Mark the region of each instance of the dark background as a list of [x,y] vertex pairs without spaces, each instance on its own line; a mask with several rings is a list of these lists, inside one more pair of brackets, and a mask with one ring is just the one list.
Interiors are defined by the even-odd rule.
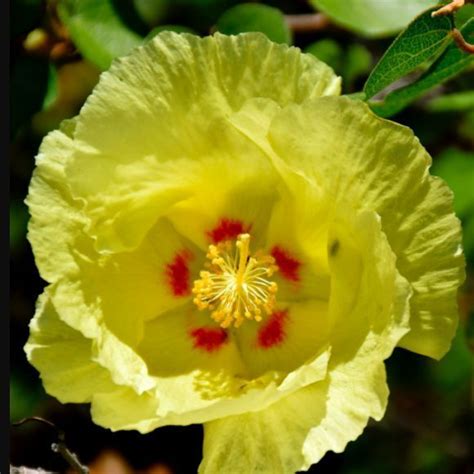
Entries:
[[[27,362],[22,349],[28,337],[28,324],[34,313],[35,301],[45,284],[39,277],[26,235],[28,215],[24,202],[38,147],[44,135],[64,118],[75,115],[97,80],[100,70],[93,62],[84,59],[57,13],[56,3],[37,0],[18,0],[11,3],[10,147],[11,195],[10,209],[11,337],[10,422],[32,415],[40,416],[52,421],[65,432],[67,444],[94,473],[118,474],[138,471],[159,474],[196,472],[202,455],[202,426],[161,428],[147,435],[130,432],[113,433],[91,423],[88,406],[61,404],[44,392],[37,373]],[[387,362],[388,380],[391,392],[388,412],[381,422],[370,424],[358,441],[350,443],[343,454],[329,453],[309,472],[347,474],[471,474],[474,470],[474,390],[473,367],[474,333],[473,309],[474,297],[474,107],[465,104],[460,107],[438,108],[432,105],[439,96],[472,90],[474,74],[471,70],[438,88],[391,119],[410,126],[434,159],[433,173],[442,175],[455,191],[457,211],[465,227],[465,246],[468,263],[468,278],[460,293],[460,327],[451,352],[439,363],[398,348]],[[321,30],[294,34],[293,44],[302,48],[318,43],[314,50],[343,76],[345,94],[360,90],[371,69],[394,38],[367,39],[343,29],[330,25]],[[224,11],[231,6],[243,2],[210,0],[148,1],[155,9],[155,16],[140,14],[139,1],[109,1],[120,20],[131,30],[144,37],[157,25],[181,25],[201,35],[209,34]],[[15,466],[23,465],[64,472],[68,465],[50,449],[50,444],[56,439],[54,430],[38,422],[11,428],[10,461]],[[303,1],[279,1],[265,2],[286,14],[311,13],[312,9]]]

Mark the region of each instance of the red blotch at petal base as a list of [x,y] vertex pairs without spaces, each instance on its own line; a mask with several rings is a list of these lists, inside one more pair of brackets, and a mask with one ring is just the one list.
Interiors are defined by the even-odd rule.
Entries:
[[191,335],[194,340],[194,347],[200,349],[204,350],[208,352],[212,352],[219,349],[227,342],[228,338],[227,332],[221,328],[213,328],[201,327],[191,331]]
[[296,282],[300,280],[299,270],[301,265],[299,261],[289,255],[287,251],[278,246],[274,246],[271,253],[278,267],[278,269],[282,276],[288,280]]
[[288,317],[288,311],[282,311],[274,312],[259,330],[258,333],[257,345],[263,349],[267,349],[282,344],[286,335],[284,325]]
[[166,265],[166,274],[169,284],[174,295],[179,297],[188,295],[191,293],[190,280],[189,261],[192,260],[193,256],[190,251],[184,250],[176,254],[172,262]]
[[235,239],[241,234],[249,232],[251,226],[245,226],[242,221],[237,220],[233,219],[223,218],[216,227],[207,233],[208,237],[211,239],[212,243],[216,244],[223,241]]

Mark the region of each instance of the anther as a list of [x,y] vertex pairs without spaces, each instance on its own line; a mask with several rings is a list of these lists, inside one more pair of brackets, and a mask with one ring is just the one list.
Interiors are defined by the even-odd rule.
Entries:
[[224,328],[231,326],[238,327],[247,319],[262,320],[262,309],[268,314],[272,312],[275,302],[275,297],[277,290],[277,284],[265,278],[273,275],[278,269],[272,256],[264,255],[259,251],[250,257],[250,234],[240,234],[235,242],[235,248],[233,252],[231,241],[220,242],[219,244],[209,246],[207,257],[210,261],[205,265],[209,270],[200,272],[200,278],[194,282],[193,292],[196,296],[193,300],[199,310],[207,309],[211,310],[211,317]]

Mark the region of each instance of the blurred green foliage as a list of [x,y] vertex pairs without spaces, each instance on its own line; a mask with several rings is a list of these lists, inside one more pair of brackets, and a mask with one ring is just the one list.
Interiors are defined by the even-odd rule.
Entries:
[[359,43],[352,43],[347,45],[345,50],[337,41],[330,39],[321,39],[307,46],[304,51],[313,55],[333,68],[336,73],[342,76],[346,92],[354,91],[354,83],[358,78],[367,76],[371,68],[373,60],[372,56],[368,48]]
[[13,373],[10,382],[10,421],[14,422],[27,417],[34,416],[38,409],[41,402],[44,402],[45,397],[45,393],[40,384],[32,384],[31,381],[17,373]]
[[165,0],[133,0],[133,4],[138,14],[143,21],[148,25],[152,27],[158,25],[161,21],[166,15],[168,7],[168,2]]
[[305,48],[304,52],[312,54],[319,59],[333,68],[335,72],[340,74],[342,70],[343,64],[344,52],[342,47],[336,40],[325,38],[312,43]]
[[438,4],[437,0],[346,0],[342,1],[338,0],[310,0],[313,5],[325,13],[338,24],[363,36],[372,37],[380,37],[393,35],[399,31],[404,27],[416,16],[428,8]]
[[265,5],[248,3],[244,3],[236,6],[228,10],[217,20],[216,27],[219,32],[230,35],[244,32],[255,31],[264,33],[268,38],[277,43],[283,43],[292,44],[292,34],[285,20],[283,13],[279,10]]
[[465,151],[452,147],[443,150],[438,156],[432,169],[433,174],[440,176],[447,182],[454,193],[454,208],[456,213],[463,223],[463,242],[466,255],[469,260],[474,261],[474,155],[474,151]]
[[118,13],[114,8],[112,0],[67,0],[60,3],[58,11],[61,19],[64,23],[73,41],[83,56],[104,70],[108,68],[115,57],[125,55],[134,47],[138,46],[142,40],[140,36],[129,29],[124,25]]
[[[36,414],[57,420],[74,439],[76,450],[84,460],[93,459],[105,446],[116,446],[137,470],[158,460],[173,466],[174,472],[195,472],[201,456],[202,431],[192,428],[166,428],[139,438],[133,433],[112,434],[91,424],[89,411],[61,405],[45,395],[36,372],[28,364],[22,350],[27,337],[29,321],[34,312],[35,301],[44,284],[38,275],[26,237],[28,215],[24,200],[41,138],[61,122],[77,113],[98,80],[100,72],[108,68],[114,58],[124,54],[164,30],[208,35],[215,31],[231,34],[247,31],[261,31],[276,42],[292,44],[328,63],[343,79],[343,92],[360,101],[384,94],[380,102],[370,101],[374,111],[412,128],[433,158],[432,172],[447,181],[454,193],[454,206],[464,228],[464,247],[467,259],[467,280],[460,294],[460,326],[451,351],[439,363],[398,349],[386,363],[391,394],[388,412],[383,421],[368,428],[365,434],[339,455],[328,454],[311,472],[350,474],[465,474],[474,470],[473,358],[474,340],[474,58],[459,49],[450,37],[453,18],[434,18],[422,11],[438,3],[433,0],[312,0],[306,1],[274,0],[248,3],[236,0],[16,0],[11,3],[11,71],[10,75],[11,171],[10,236],[11,258],[11,420]],[[52,468],[49,449],[39,443],[38,427],[12,433],[12,459],[16,464],[39,465]],[[454,23],[472,43],[474,5],[467,5],[454,15]],[[329,20],[312,29],[292,30],[286,15],[302,15],[311,21],[316,13],[328,15]]]
[[437,112],[462,111],[469,111],[474,110],[474,91],[466,91],[437,97],[431,100],[428,107],[430,111]]

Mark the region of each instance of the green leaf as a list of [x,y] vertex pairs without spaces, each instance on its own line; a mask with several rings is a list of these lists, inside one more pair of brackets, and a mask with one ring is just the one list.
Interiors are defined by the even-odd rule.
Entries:
[[137,34],[127,28],[113,7],[113,0],[62,0],[57,8],[61,19],[68,29],[74,43],[84,57],[103,70],[108,69],[113,59],[126,54],[133,48],[142,43],[142,38]]
[[449,42],[452,25],[451,19],[445,16],[431,17],[432,8],[416,18],[394,41],[373,70],[365,84],[364,90],[369,99],[397,80],[405,76],[442,52]]
[[308,53],[313,55],[333,68],[336,72],[340,73],[342,66],[344,53],[342,47],[335,41],[331,39],[323,39],[310,44],[304,50],[305,53]]
[[474,195],[473,191],[474,183],[474,152],[468,152],[453,148],[446,148],[434,161],[432,168],[432,173],[443,178],[454,192],[454,206],[456,214],[460,217],[464,217],[470,214],[474,214]]
[[474,4],[470,3],[472,4],[465,4],[462,8],[455,12],[454,16],[455,22],[455,26],[459,29],[461,29],[464,24],[472,18],[474,17]]
[[168,9],[168,0],[133,0],[134,7],[142,20],[149,25],[152,26],[159,24],[162,21],[166,14]]
[[354,92],[356,93],[346,94],[344,96],[352,100],[356,100],[365,101],[366,99],[365,93],[363,92]]
[[[388,117],[397,113],[413,101],[434,87],[454,77],[466,69],[474,64],[474,56],[461,50],[452,39],[451,43],[441,55],[418,80],[407,86],[389,93],[381,103],[373,102],[369,104],[374,112],[383,117]],[[466,23],[461,31],[467,41],[472,41],[474,36],[474,18]]]
[[226,11],[218,20],[216,26],[219,32],[230,35],[245,32],[262,32],[271,40],[277,43],[284,43],[291,44],[292,40],[291,32],[286,23],[284,16],[281,11],[275,8],[260,4],[242,3]]
[[437,97],[431,100],[427,106],[427,109],[432,112],[448,112],[459,111],[474,110],[474,90],[472,91],[465,91]]
[[424,10],[437,4],[438,0],[309,0],[312,5],[326,14],[335,23],[359,34],[368,37],[378,37],[389,36],[397,33],[407,25],[414,18]]

